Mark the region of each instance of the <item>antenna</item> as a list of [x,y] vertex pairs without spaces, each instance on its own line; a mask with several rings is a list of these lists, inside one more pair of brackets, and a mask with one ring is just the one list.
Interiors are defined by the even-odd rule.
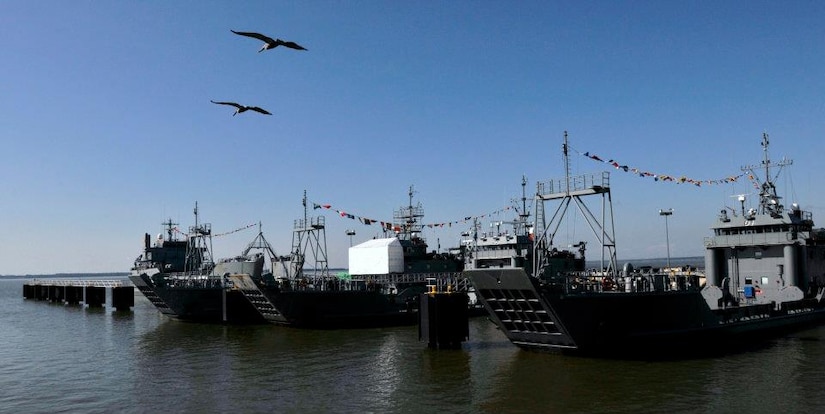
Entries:
[[518,235],[527,234],[528,226],[528,220],[530,216],[530,213],[527,208],[527,200],[526,193],[527,177],[523,175],[521,183],[522,189],[522,195],[520,199],[521,203],[518,203],[519,200],[514,198],[510,200],[513,208],[518,214],[516,219],[506,223],[514,225],[514,233]]
[[168,220],[162,223],[160,223],[166,227],[167,235],[167,240],[172,241],[174,240],[174,236],[173,233],[174,229],[178,224],[179,223],[174,223],[170,217]]
[[522,210],[519,215],[521,219],[523,225],[527,226],[527,221],[530,215],[530,214],[526,207],[526,199],[527,201],[526,193],[527,177],[523,175],[522,178],[522,199],[521,197],[522,205]]
[[565,192],[569,197],[570,191],[570,173],[568,151],[568,134],[566,130],[564,132],[563,150],[563,154],[565,173],[565,177],[566,183]]
[[[741,208],[741,212],[744,217],[745,213],[745,205],[746,197],[752,194],[736,194],[738,195],[733,195],[730,197],[735,197],[739,201]],[[734,216],[736,211],[732,209],[730,209],[734,212]]]
[[306,223],[307,217],[307,199],[306,190],[303,191],[302,204],[304,208],[304,220]]
[[743,166],[741,170],[750,174],[752,178],[759,186],[760,190],[759,194],[760,198],[759,213],[775,215],[781,213],[783,207],[778,201],[781,197],[777,196],[776,187],[770,175],[770,167],[778,167],[777,178],[779,172],[785,166],[792,165],[792,160],[784,159],[777,163],[771,163],[769,156],[769,141],[767,132],[763,132],[762,143],[764,158],[760,165],[764,168],[764,182],[760,182],[754,171],[760,166],[755,165]]

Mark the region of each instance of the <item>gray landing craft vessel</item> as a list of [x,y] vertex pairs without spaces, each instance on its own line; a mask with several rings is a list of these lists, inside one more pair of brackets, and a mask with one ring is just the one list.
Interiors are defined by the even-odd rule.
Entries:
[[198,223],[198,209],[195,205],[195,225],[190,227],[186,235],[186,240],[178,240],[176,224],[169,220],[165,222],[166,238],[160,233],[153,244],[149,233],[145,234],[144,251],[135,261],[130,273],[130,279],[137,289],[163,314],[175,319],[200,322],[263,323],[264,318],[249,299],[238,289],[231,288],[233,280],[250,275],[262,276],[265,256],[261,253],[249,254],[253,246],[260,245],[268,246],[261,232],[240,256],[215,263],[212,259],[211,248],[211,224]]
[[[628,265],[620,272],[616,267],[609,175],[580,176],[538,183],[535,208],[537,233],[532,248],[532,272],[510,266],[466,270],[464,274],[469,278],[489,315],[511,342],[525,349],[554,350],[571,353],[619,356],[667,357],[732,351],[753,344],[752,340],[775,336],[825,321],[823,299],[825,267],[825,230],[814,228],[811,214],[794,203],[788,208],[782,204],[771,176],[771,168],[789,165],[788,159],[774,164],[768,158],[768,136],[763,135],[764,161],[758,166],[742,167],[753,177],[758,177],[757,170],[763,170],[765,179],[759,182],[758,208],[745,209],[745,196],[740,196],[738,209],[722,209],[712,229],[713,235],[705,239],[705,283],[696,272],[667,269],[638,271]],[[552,244],[560,219],[572,202],[580,210],[602,245],[602,270],[585,271],[582,261],[577,270],[559,270],[550,266],[560,253]],[[582,200],[585,196],[601,198],[603,226]],[[547,201],[559,205],[549,221],[545,222],[544,205]],[[567,142],[565,136],[564,153],[567,165]]]
[[[168,240],[161,238],[152,246],[147,234],[144,253],[136,261],[130,278],[137,288],[163,313],[173,318],[190,321],[242,324],[266,322],[303,328],[351,328],[413,324],[417,322],[419,293],[424,292],[428,283],[457,285],[463,265],[460,257],[427,251],[427,243],[420,237],[422,210],[421,205],[413,206],[411,189],[409,206],[400,209],[393,217],[399,221],[393,226],[400,229],[394,238],[381,239],[386,263],[396,256],[399,266],[377,273],[362,272],[344,277],[329,274],[326,252],[325,221],[323,216],[308,217],[304,198],[304,218],[296,220],[293,231],[293,248],[289,256],[277,256],[261,232],[240,256],[211,263],[211,226],[198,224],[189,230],[187,241],[173,240],[173,223],[167,223]],[[351,262],[351,267],[376,268]],[[374,255],[367,255],[367,260],[380,260]],[[304,269],[306,263],[312,266],[310,270]]]

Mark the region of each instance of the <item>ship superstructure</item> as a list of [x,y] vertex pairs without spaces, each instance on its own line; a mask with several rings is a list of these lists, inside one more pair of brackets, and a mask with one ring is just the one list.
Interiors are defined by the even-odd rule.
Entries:
[[[731,344],[776,334],[825,320],[822,277],[825,264],[824,230],[814,229],[811,215],[794,204],[788,209],[781,205],[770,169],[790,165],[788,160],[773,165],[768,158],[768,137],[763,135],[765,179],[759,183],[761,201],[757,209],[723,210],[712,228],[714,235],[706,240],[706,284],[702,284],[701,275],[692,269],[635,269],[627,264],[621,271],[616,265],[609,178],[608,174],[571,177],[537,186],[537,206],[553,199],[561,203],[545,225],[543,209],[537,207],[537,229],[533,272],[516,269],[482,269],[466,271],[489,315],[513,343],[524,348],[618,355],[710,351],[725,349]],[[602,248],[602,267],[585,271],[553,268],[555,224],[573,202],[587,220]],[[601,213],[595,214],[582,200],[586,197],[601,197]],[[755,167],[742,167],[754,174]]]

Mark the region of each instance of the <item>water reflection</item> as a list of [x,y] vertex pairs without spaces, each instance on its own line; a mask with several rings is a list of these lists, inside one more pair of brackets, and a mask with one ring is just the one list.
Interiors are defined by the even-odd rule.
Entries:
[[137,346],[135,355],[143,406],[151,408],[156,401],[178,401],[186,405],[195,401],[200,407],[244,409],[252,411],[271,410],[275,403],[280,411],[389,412],[417,412],[460,407],[459,411],[479,404],[501,379],[491,375],[520,352],[488,323],[473,324],[470,341],[460,350],[431,350],[418,341],[417,328],[411,327],[361,330],[311,331],[264,325],[245,327],[191,324],[167,320],[142,335]]
[[0,282],[0,330],[4,335],[0,351],[0,407],[21,412],[89,411],[94,412],[333,412],[337,413],[502,412],[562,412],[567,413],[638,412],[820,412],[825,405],[821,390],[825,375],[820,367],[825,360],[825,328],[817,328],[751,347],[746,352],[682,361],[618,361],[526,352],[514,347],[494,325],[482,318],[470,320],[470,339],[458,350],[431,350],[419,341],[416,327],[342,331],[308,331],[272,326],[229,326],[182,323],[163,316],[139,295],[132,314],[22,300],[22,282]]
[[496,412],[506,408],[507,412],[563,412],[568,413],[623,412],[803,412],[811,407],[811,395],[817,395],[824,376],[815,364],[825,358],[821,340],[825,330],[819,329],[790,337],[762,343],[759,347],[714,358],[673,361],[628,361],[595,359],[529,352],[519,352],[516,357],[499,375],[503,380],[491,399],[481,407],[483,411]]

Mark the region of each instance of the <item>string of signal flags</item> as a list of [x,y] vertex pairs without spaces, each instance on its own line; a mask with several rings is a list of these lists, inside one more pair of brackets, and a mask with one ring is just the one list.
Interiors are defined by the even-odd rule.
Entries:
[[[613,159],[605,159],[591,152],[582,152],[573,148],[567,147],[576,153],[592,160],[610,165],[617,169],[645,178],[651,178],[655,181],[673,182],[677,184],[686,183],[701,187],[703,184],[712,185],[724,184],[737,182],[741,177],[746,176],[751,180],[754,186],[759,187],[753,175],[743,173],[718,179],[708,180],[699,180],[684,176],[678,176],[650,172],[621,163]],[[378,224],[386,230],[401,231],[400,227],[395,225],[390,221],[372,219],[350,213],[344,210],[333,208],[332,205],[312,202],[313,209],[325,209],[334,211],[341,217],[359,221],[361,224],[368,225]],[[508,206],[489,213],[475,216],[468,216],[461,219],[447,222],[422,224],[423,227],[432,228],[441,228],[469,222],[479,219],[486,218],[510,210],[512,206]]]
[[[745,173],[712,180],[699,180],[683,176],[678,176],[664,174],[660,174],[647,171],[621,163],[613,159],[607,159],[600,157],[593,153],[589,152],[581,152],[575,149],[568,147],[573,151],[592,160],[610,165],[619,170],[637,175],[640,177],[651,178],[655,181],[673,182],[677,184],[689,183],[700,187],[704,184],[711,185],[724,184],[737,182],[738,179],[746,175]],[[756,179],[751,175],[746,176],[753,181]]]
[[[340,217],[359,221],[361,224],[368,225],[378,224],[381,228],[392,231],[401,231],[401,227],[390,221],[377,220],[357,215],[335,208],[329,204],[313,203],[312,204],[314,210],[323,209],[335,211]],[[455,225],[471,222],[477,219],[485,218],[502,213],[511,209],[513,207],[507,206],[486,214],[474,216],[466,216],[461,219],[447,222],[421,224],[421,226],[433,229],[448,227],[449,228]]]
[[[215,234],[212,234],[212,237],[220,237],[232,234],[252,228],[259,225],[256,223],[252,223],[247,225],[246,225],[233,230]],[[193,235],[189,233],[181,230],[176,226],[172,227],[172,231],[176,233],[185,237]]]

